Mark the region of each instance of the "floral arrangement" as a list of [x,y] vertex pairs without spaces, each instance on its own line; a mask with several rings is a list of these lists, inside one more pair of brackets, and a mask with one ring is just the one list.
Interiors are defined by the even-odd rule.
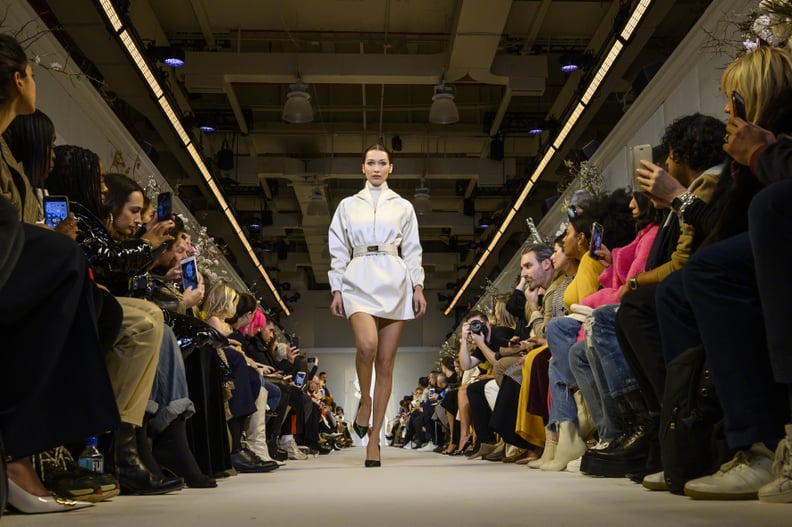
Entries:
[[[784,47],[792,50],[792,0],[761,0],[756,7],[744,15],[726,15],[722,23],[715,30],[707,31],[710,41],[705,47],[710,49],[719,54],[725,53],[737,56],[752,52],[761,46]],[[729,34],[728,27],[735,27],[739,33],[739,40],[724,38],[723,34]]]

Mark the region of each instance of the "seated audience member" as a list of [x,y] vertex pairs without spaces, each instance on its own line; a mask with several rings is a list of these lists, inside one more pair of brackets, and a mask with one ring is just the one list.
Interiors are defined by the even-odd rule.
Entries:
[[[506,326],[491,326],[488,318],[482,311],[472,311],[466,317],[462,329],[459,355],[460,363],[463,369],[469,369],[487,362],[491,367],[497,360],[494,350],[508,346],[509,339],[513,336],[515,330]],[[484,375],[467,386],[466,394],[469,405],[472,424],[475,431],[477,444],[474,452],[468,459],[482,458],[492,453],[500,446],[494,434],[489,425],[491,410],[484,395],[484,388],[488,381],[494,378],[490,375]]]
[[[249,473],[269,472],[280,467],[276,462],[264,460],[242,443],[242,433],[245,428],[246,419],[257,411],[256,401],[262,389],[261,380],[254,361],[245,355],[238,342],[232,340],[220,351],[233,374],[233,380],[231,384],[231,392],[227,407],[227,423],[231,439],[231,463],[238,472]],[[235,315],[239,294],[225,283],[217,283],[210,288],[202,307],[202,315],[210,326],[226,337],[232,333],[232,329],[225,320]]]
[[[750,220],[747,211],[756,210],[751,190],[763,185],[746,166],[737,165],[733,167],[729,190],[724,200],[713,204],[696,204],[698,219],[689,218],[693,222],[707,223],[706,217],[715,217],[716,221],[702,248],[695,253],[681,273],[682,291],[659,290],[658,309],[665,353],[674,356],[690,346],[702,344],[724,414],[724,431],[729,447],[738,453],[714,474],[687,481],[684,488],[686,495],[699,499],[754,499],[758,496],[769,501],[789,501],[778,478],[784,473],[772,470],[773,450],[784,435],[784,424],[789,422],[789,406],[786,387],[773,381],[774,377],[784,379],[770,355],[761,303],[766,301],[757,295],[759,275],[754,260],[750,234],[745,230]],[[776,133],[792,129],[792,119],[789,112],[792,87],[792,60],[786,50],[767,47],[737,59],[728,66],[722,77],[722,91],[727,96],[738,90],[745,100],[746,119],[750,122],[758,122]],[[724,110],[734,118],[735,110],[729,100]],[[729,313],[718,308],[725,305],[730,307]],[[684,219],[688,220],[688,210],[683,210]],[[784,438],[780,452],[788,444]],[[764,227],[775,231],[776,225]],[[764,175],[765,181],[775,176]]]
[[[596,428],[599,442],[592,450],[603,449],[621,433],[621,416],[613,396],[635,389],[635,381],[621,352],[602,356],[593,351],[594,341],[592,333],[599,315],[598,308],[618,303],[620,292],[628,278],[644,270],[662,217],[660,211],[654,208],[644,194],[635,192],[629,205],[635,222],[636,237],[627,245],[609,250],[604,243],[597,255],[606,268],[599,277],[602,288],[582,300],[582,304],[595,310],[585,321],[586,340],[580,340],[570,348],[569,357],[570,367]],[[610,472],[600,472],[595,475],[622,477],[626,472],[625,467],[615,463],[609,463]],[[584,456],[580,471],[593,474],[597,471],[594,467],[587,467],[588,456]],[[598,340],[603,337],[598,333]]]
[[[593,352],[602,357],[622,353],[637,383],[637,388],[620,394],[617,401],[623,431],[606,448],[590,452],[588,456],[593,463],[622,463],[640,482],[641,474],[656,471],[659,464],[658,428],[660,407],[665,379],[665,368],[657,319],[656,292],[659,284],[685,265],[690,255],[702,238],[702,233],[689,224],[680,222],[675,214],[669,214],[657,233],[644,271],[628,279],[620,294],[621,302],[618,306],[603,306],[596,311],[592,332]],[[669,174],[702,200],[710,201],[723,171],[721,143],[724,131],[724,124],[711,116],[694,114],[677,119],[667,127],[662,142],[668,149],[667,165]],[[653,173],[665,172],[661,167],[650,163]],[[653,198],[653,204],[659,208],[664,203]]]

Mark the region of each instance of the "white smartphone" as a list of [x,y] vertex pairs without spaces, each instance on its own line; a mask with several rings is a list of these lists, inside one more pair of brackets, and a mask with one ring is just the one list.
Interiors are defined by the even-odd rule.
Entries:
[[294,380],[295,386],[302,387],[303,384],[305,379],[306,373],[307,372],[302,371],[298,371]]
[[632,171],[634,190],[640,190],[641,188],[637,180],[636,169],[646,168],[641,163],[642,160],[646,161],[653,162],[652,149],[652,145],[647,144],[638,145],[632,146],[630,150],[630,164]]
[[182,272],[182,282],[183,290],[185,291],[191,287],[194,289],[198,289],[198,275],[197,264],[194,256],[192,256],[182,260],[180,264]]

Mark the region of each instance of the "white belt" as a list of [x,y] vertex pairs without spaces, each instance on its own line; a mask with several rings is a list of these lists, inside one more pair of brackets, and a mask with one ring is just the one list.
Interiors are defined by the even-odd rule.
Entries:
[[394,256],[398,256],[398,246],[391,244],[382,244],[378,245],[371,245],[354,247],[353,252],[353,258],[369,255],[382,254],[386,254]]

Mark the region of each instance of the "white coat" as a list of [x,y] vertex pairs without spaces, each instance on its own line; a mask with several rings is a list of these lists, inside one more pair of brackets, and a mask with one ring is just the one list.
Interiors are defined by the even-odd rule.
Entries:
[[[335,211],[329,230],[328,241],[332,267],[328,273],[331,291],[341,291],[346,317],[358,312],[364,312],[374,316],[394,320],[406,320],[414,318],[412,298],[414,287],[423,285],[422,250],[419,239],[417,218],[411,203],[388,188],[386,182],[381,185],[381,192],[376,204],[367,184],[359,193],[342,200]],[[355,248],[380,247],[384,245],[399,246],[401,256],[383,253],[371,253],[354,257]]]

